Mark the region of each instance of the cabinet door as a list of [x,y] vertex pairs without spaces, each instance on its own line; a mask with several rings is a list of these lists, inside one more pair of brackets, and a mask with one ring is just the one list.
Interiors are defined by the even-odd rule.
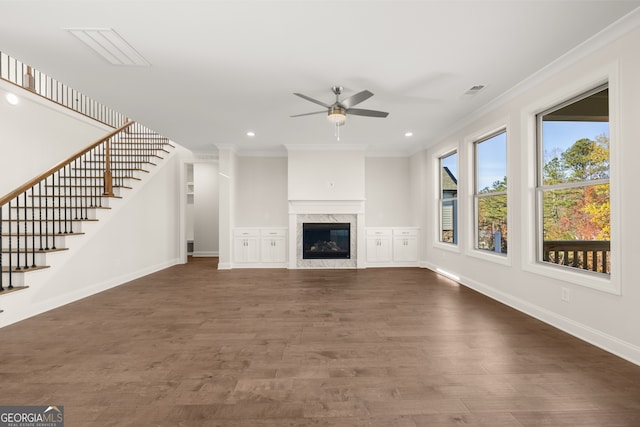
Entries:
[[281,263],[286,262],[286,239],[279,237],[273,237],[271,238],[263,238],[262,243],[262,262],[276,262]]
[[391,251],[391,239],[387,236],[367,236],[367,262],[389,262],[392,260]]
[[235,237],[234,240],[234,260],[237,262],[259,262],[258,249],[258,237]]
[[394,261],[399,262],[415,262],[418,260],[417,251],[417,238],[414,236],[403,236],[401,237],[394,237],[394,251],[393,255]]

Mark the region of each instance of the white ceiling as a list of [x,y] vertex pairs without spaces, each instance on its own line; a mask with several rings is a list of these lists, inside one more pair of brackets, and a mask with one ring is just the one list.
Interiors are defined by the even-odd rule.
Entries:
[[[548,1],[533,0],[495,1],[314,1],[306,0],[288,1],[92,0],[70,1],[0,0],[0,50],[150,127],[196,152],[215,151],[215,144],[235,144],[240,151],[263,152],[283,150],[283,144],[336,144],[333,126],[321,115],[293,118],[289,115],[321,110],[319,106],[292,95],[297,91],[330,104],[335,99],[330,89],[333,85],[345,86],[345,97],[367,88],[376,95],[357,107],[389,111],[387,119],[350,116],[340,131],[340,144],[366,144],[371,151],[408,153],[432,143],[473,112],[639,6],[640,1],[588,0]],[[151,65],[147,67],[112,66],[63,29],[78,28],[112,28],[127,40]],[[477,83],[488,87],[472,98],[463,94]],[[252,138],[245,135],[249,129],[257,134]],[[414,132],[411,138],[404,137],[406,131]]]

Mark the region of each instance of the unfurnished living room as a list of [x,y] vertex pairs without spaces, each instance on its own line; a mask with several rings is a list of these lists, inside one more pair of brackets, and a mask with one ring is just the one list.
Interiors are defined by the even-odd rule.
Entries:
[[634,265],[640,239],[635,169],[640,137],[640,0],[356,1],[0,0],[0,384],[0,426],[581,426],[640,426],[640,281]]

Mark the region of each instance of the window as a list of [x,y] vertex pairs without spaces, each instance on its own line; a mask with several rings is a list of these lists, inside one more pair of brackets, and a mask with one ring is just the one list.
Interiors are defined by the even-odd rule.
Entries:
[[610,235],[609,137],[609,97],[608,86],[604,85],[537,115],[538,155],[537,181],[538,225],[538,262],[546,263],[607,276],[611,274]]
[[458,240],[457,220],[458,184],[457,172],[458,166],[458,157],[457,152],[453,152],[444,156],[439,159],[440,171],[440,188],[439,193],[440,215],[440,241],[446,243],[457,244]]
[[475,189],[474,193],[475,219],[475,249],[502,254],[507,254],[508,231],[507,224],[507,140],[506,131],[502,130],[492,135],[482,139],[474,143],[475,165]]

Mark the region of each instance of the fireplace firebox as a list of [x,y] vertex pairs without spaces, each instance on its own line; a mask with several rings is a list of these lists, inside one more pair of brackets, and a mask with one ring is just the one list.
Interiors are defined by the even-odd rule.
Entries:
[[350,223],[303,223],[302,248],[303,259],[350,259]]

